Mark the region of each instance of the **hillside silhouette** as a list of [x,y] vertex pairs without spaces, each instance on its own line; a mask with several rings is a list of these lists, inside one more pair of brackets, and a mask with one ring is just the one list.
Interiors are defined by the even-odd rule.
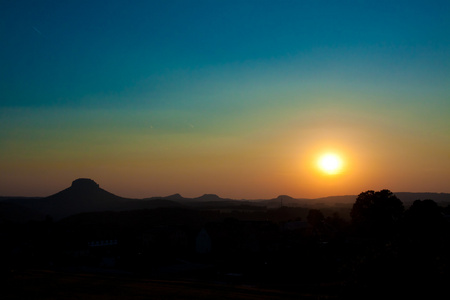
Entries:
[[0,223],[9,221],[24,222],[31,220],[41,220],[45,218],[44,214],[34,209],[12,202],[2,201],[0,204]]
[[[425,299],[435,299],[445,289],[450,278],[450,207],[429,199],[417,199],[407,207],[395,194],[388,190],[361,192],[349,206],[347,219],[343,214],[348,208],[330,205],[319,208],[315,205],[305,206],[309,199],[297,199],[284,195],[269,200],[251,201],[227,200],[211,194],[196,198],[185,198],[177,194],[168,197],[174,199],[127,199],[103,190],[94,180],[82,178],[74,181],[71,186],[49,197],[32,199],[20,198],[0,201],[0,234],[4,245],[0,250],[0,274],[6,287],[0,295],[9,295],[13,299],[35,299],[34,292],[45,296],[49,289],[39,284],[52,279],[55,287],[65,283],[59,279],[61,275],[71,278],[66,288],[53,290],[56,298],[73,293],[84,299],[82,294],[95,295],[99,290],[95,283],[102,276],[108,276],[115,282],[127,281],[136,283],[151,279],[173,286],[180,282],[195,282],[199,285],[214,284],[219,288],[227,289],[232,286],[250,286],[260,289],[269,289],[287,293],[294,299],[379,299],[394,293],[400,300],[419,295]],[[101,292],[116,300],[115,293],[108,289]],[[44,219],[37,221],[25,221],[36,214]],[[87,285],[84,280],[86,272],[92,283]],[[80,295],[79,287],[85,285],[87,290]],[[8,213],[16,217],[15,222],[8,218]],[[80,274],[77,280],[70,274]],[[153,290],[143,292],[152,296]],[[434,194],[420,194],[429,198]],[[19,285],[29,288],[17,289]],[[37,273],[29,270],[42,270]]]
[[[223,198],[215,194],[206,194],[193,198],[186,198],[179,194],[175,194],[163,197],[155,197],[140,199],[125,198],[102,189],[98,183],[91,179],[85,178],[80,178],[73,181],[70,187],[47,197],[38,198],[10,197],[0,197],[0,221],[14,221],[41,220],[48,216],[59,219],[72,215],[85,212],[116,211],[124,211],[140,209],[148,209],[164,207],[178,207],[182,206],[205,209],[243,209],[276,208],[284,206],[293,207],[303,207],[338,210],[343,217],[349,217],[350,209],[358,195],[332,196],[312,199],[304,198],[296,198],[286,195],[281,195],[275,198],[269,199],[252,200]],[[444,206],[450,204],[450,194],[442,193],[416,193],[400,192],[395,195],[408,207],[417,199],[433,199],[437,203]]]
[[164,199],[151,199],[145,200],[125,198],[118,196],[103,189],[92,179],[82,178],[73,181],[71,186],[53,195],[43,198],[38,198],[28,199],[24,198],[16,199],[9,199],[8,203],[13,203],[19,205],[25,209],[35,212],[31,217],[34,218],[44,215],[48,215],[57,219],[84,212],[115,211],[162,207],[167,207],[180,206],[177,202]]

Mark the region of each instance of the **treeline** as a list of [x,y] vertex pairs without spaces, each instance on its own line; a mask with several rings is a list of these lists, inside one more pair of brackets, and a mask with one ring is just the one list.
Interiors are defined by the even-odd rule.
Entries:
[[[132,211],[85,213],[72,216],[56,222],[49,217],[45,221],[24,223],[4,222],[0,228],[2,243],[0,255],[2,282],[9,282],[14,272],[29,268],[73,268],[84,266],[118,269],[145,276],[193,277],[206,280],[228,280],[231,273],[238,282],[270,287],[308,290],[330,296],[346,298],[363,294],[367,297],[371,295],[384,296],[395,292],[400,295],[423,293],[428,295],[442,291],[450,277],[450,224],[447,217],[450,213],[449,207],[442,207],[432,200],[418,200],[406,209],[398,198],[388,190],[363,192],[358,196],[349,213],[349,218],[341,216],[340,212],[296,207],[282,207],[274,209],[252,209],[248,207],[228,211],[179,208],[162,208]],[[172,271],[181,264],[183,271]],[[197,265],[192,269],[192,264],[180,263],[187,261]],[[170,266],[172,273],[166,272]]]

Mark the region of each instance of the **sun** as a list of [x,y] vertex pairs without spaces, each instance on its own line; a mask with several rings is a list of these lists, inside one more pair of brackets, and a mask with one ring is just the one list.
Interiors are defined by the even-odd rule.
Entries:
[[323,172],[329,175],[333,175],[337,174],[341,172],[343,167],[343,162],[339,155],[332,153],[326,153],[319,157],[318,164],[319,169]]

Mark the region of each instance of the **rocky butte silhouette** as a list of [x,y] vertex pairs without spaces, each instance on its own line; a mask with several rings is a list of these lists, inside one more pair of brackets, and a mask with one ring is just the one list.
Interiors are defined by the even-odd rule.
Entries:
[[70,187],[46,198],[42,200],[44,206],[43,210],[47,212],[51,215],[59,216],[63,216],[80,212],[108,210],[114,210],[120,207],[127,199],[115,195],[103,189],[93,180],[85,178],[81,178],[73,181]]
[[215,194],[205,194],[201,196],[193,199],[194,201],[203,202],[221,201],[226,200],[230,200],[228,199],[223,199],[217,195]]
[[133,199],[121,197],[111,193],[101,188],[94,180],[86,178],[80,178],[73,181],[71,186],[57,193],[47,197],[38,199],[20,199],[13,201],[22,206],[40,213],[40,215],[48,215],[56,219],[58,219],[82,212],[111,211],[115,211],[139,209],[147,209],[159,207],[168,207],[179,206],[180,204],[173,201],[162,199],[155,199],[147,200]]

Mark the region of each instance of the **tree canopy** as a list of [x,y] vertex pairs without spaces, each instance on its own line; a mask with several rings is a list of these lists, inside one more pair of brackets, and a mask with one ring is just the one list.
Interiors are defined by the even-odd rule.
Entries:
[[352,223],[355,225],[366,234],[375,234],[379,233],[384,234],[388,233],[402,216],[404,211],[403,203],[389,190],[385,189],[376,192],[372,190],[360,193],[355,202],[350,213],[352,219]]

